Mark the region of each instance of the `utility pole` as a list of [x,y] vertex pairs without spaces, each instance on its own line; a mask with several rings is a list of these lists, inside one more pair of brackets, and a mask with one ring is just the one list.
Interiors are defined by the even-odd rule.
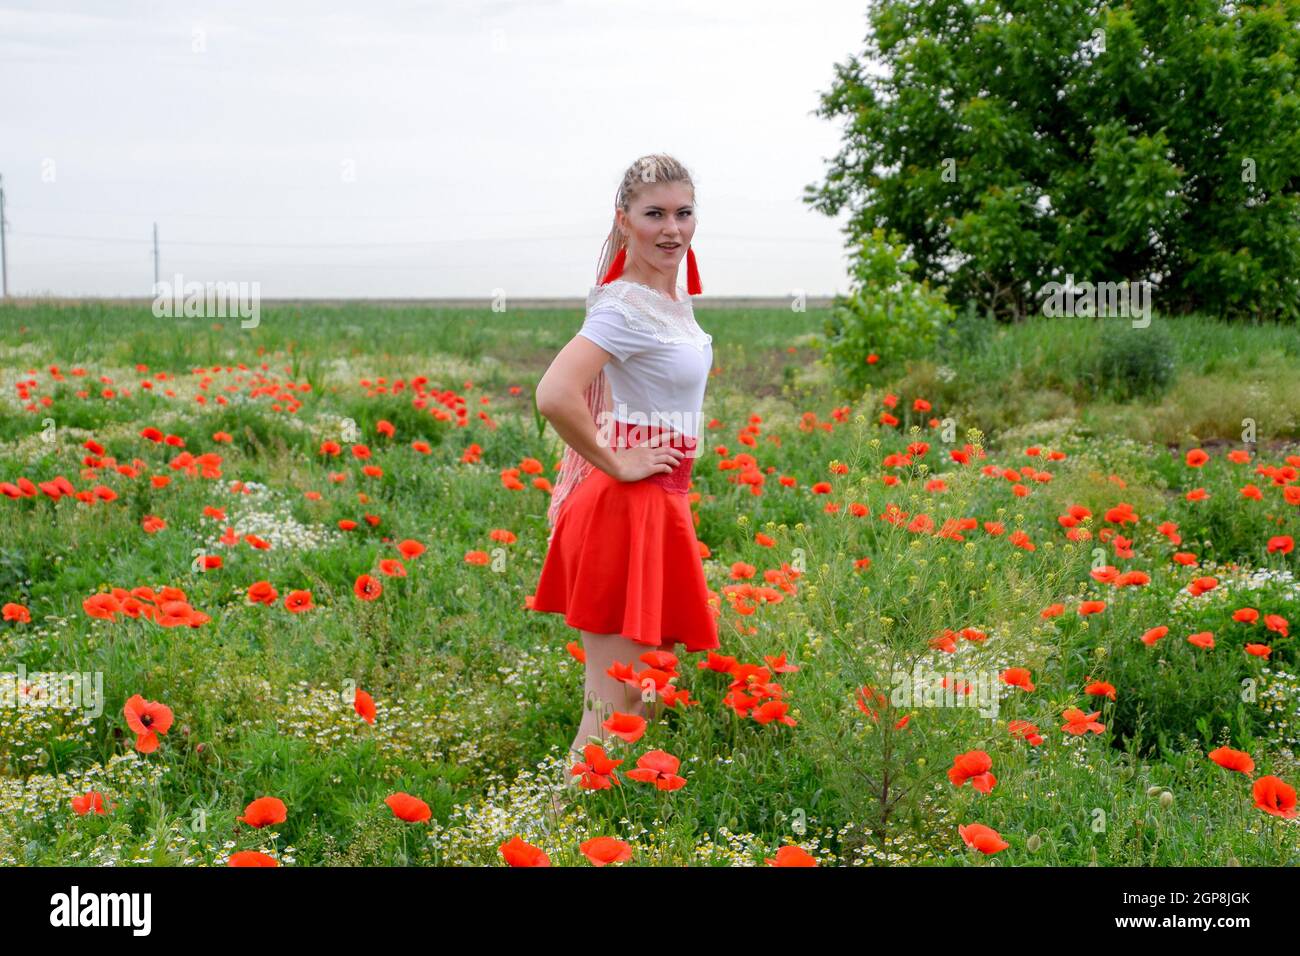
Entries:
[[159,253],[158,230],[156,221],[153,225],[153,249],[154,271],[154,290],[156,295],[159,284]]
[[2,176],[0,176],[0,296],[7,298],[8,294],[7,287],[7,268],[8,262],[5,241],[5,234],[6,226],[4,212],[4,194]]

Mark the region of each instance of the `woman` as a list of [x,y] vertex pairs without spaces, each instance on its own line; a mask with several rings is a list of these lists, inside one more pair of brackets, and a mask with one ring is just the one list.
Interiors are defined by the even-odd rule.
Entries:
[[[717,627],[687,494],[700,433],[699,419],[712,358],[712,337],[695,322],[690,296],[701,291],[691,243],[695,232],[694,187],[687,170],[671,157],[651,154],[627,169],[615,201],[615,216],[581,330],[557,355],[536,388],[537,407],[568,445],[548,516],[553,528],[536,592],[529,606],[536,611],[561,613],[579,631],[586,672],[582,720],[570,749],[576,761],[588,743],[607,741],[603,723],[613,712],[646,716],[645,699],[654,693],[608,675],[616,663],[645,671],[641,655],[682,644],[688,653],[719,647]],[[688,263],[688,291],[675,284],[683,257]]]

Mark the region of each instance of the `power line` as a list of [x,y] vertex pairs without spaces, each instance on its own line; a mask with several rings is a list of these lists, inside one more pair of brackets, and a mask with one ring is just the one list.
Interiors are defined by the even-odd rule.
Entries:
[[[594,237],[589,234],[569,236],[497,237],[463,237],[438,239],[318,243],[198,240],[172,240],[168,245],[229,247],[236,248],[378,248],[405,247],[480,242],[504,243],[519,242],[591,241]],[[152,239],[118,236],[98,236],[27,232],[18,232],[22,237],[68,241],[75,241],[152,244]],[[710,233],[709,238],[733,241],[814,244],[842,244],[840,240],[805,237],[764,237],[717,233]]]
[[[592,236],[573,236],[565,237],[548,236],[544,237],[468,237],[441,239],[319,243],[236,241],[194,240],[170,240],[168,245],[189,246],[208,246],[242,248],[349,248],[422,246],[471,242],[541,242],[567,240],[589,240]],[[95,236],[23,232],[23,237],[67,241],[77,241],[152,244],[152,239],[115,236]]]

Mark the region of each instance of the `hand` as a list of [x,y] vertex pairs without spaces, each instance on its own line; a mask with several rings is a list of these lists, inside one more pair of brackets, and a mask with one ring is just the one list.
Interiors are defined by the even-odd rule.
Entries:
[[671,473],[685,456],[685,452],[680,449],[666,445],[657,446],[649,444],[643,444],[619,450],[615,456],[617,470],[616,479],[627,482],[637,481],[654,474]]

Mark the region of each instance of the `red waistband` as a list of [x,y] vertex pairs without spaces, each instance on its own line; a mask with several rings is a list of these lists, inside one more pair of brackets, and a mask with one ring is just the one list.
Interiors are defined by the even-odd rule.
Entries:
[[699,446],[698,438],[686,435],[667,427],[645,424],[632,424],[616,419],[614,423],[613,444],[614,449],[635,447],[645,443],[654,436],[667,435],[667,440],[660,443],[688,452],[670,473],[655,473],[641,480],[660,485],[672,493],[688,494],[694,460]]

